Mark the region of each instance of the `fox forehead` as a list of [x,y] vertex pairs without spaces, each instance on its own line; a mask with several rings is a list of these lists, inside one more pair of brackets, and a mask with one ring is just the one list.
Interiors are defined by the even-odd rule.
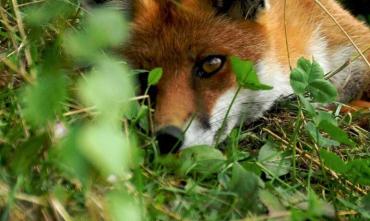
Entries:
[[[175,4],[168,0],[161,8],[153,10],[150,8],[140,9],[139,13],[133,21],[131,39],[126,43],[125,53],[128,59],[133,65],[148,68],[159,66],[173,68],[187,61],[191,62],[197,59],[197,56],[211,54],[238,55],[242,57],[246,57],[251,60],[256,60],[264,42],[262,34],[263,31],[261,27],[257,27],[249,28],[251,22],[245,21],[234,21],[222,16],[216,16],[212,10],[200,10],[194,6]],[[249,43],[245,43],[247,38]]]

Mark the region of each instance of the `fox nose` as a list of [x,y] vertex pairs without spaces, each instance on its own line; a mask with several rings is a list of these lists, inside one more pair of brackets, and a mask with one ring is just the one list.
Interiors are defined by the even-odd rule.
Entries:
[[182,145],[184,140],[184,135],[181,129],[178,128],[174,126],[168,126],[161,129],[157,132],[156,136],[158,143],[159,149],[161,154],[165,154],[173,152],[177,152]]

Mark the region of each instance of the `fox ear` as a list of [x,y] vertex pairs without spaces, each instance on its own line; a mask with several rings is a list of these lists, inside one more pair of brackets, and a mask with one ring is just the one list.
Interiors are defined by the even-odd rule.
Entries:
[[212,5],[216,9],[217,13],[218,14],[222,15],[223,14],[235,19],[255,19],[260,11],[269,8],[269,0],[211,0]]

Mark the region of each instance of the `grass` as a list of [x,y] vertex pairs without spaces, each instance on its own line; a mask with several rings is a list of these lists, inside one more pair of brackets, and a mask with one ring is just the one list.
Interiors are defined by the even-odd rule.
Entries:
[[[89,20],[79,19],[87,14],[75,1],[53,1],[43,6],[43,1],[1,1],[0,16],[0,163],[0,221],[12,220],[248,220],[370,220],[369,182],[370,178],[370,115],[368,111],[319,116],[330,121],[334,119],[353,144],[344,144],[348,141],[341,132],[334,128],[341,136],[337,137],[330,131],[309,133],[309,126],[314,120],[309,114],[303,100],[292,99],[281,102],[257,122],[234,129],[226,141],[219,145],[220,150],[201,147],[188,150],[176,155],[160,156],[156,150],[156,144],[151,135],[150,110],[146,105],[147,96],[135,96],[129,93],[135,85],[129,77],[122,77],[121,72],[130,74],[120,60],[111,55],[109,49],[119,44],[126,32],[117,28],[122,20],[110,12],[104,12]],[[117,103],[116,100],[129,100],[129,103]],[[115,26],[100,27],[101,22]],[[122,84],[124,89],[116,91],[105,88],[122,88]],[[331,144],[335,141],[339,144],[336,148]],[[85,30],[78,31],[81,23]],[[96,37],[91,33],[104,33]],[[112,31],[118,38],[111,38]],[[89,45],[90,40],[94,42],[95,46]],[[323,141],[331,143],[324,146]]]

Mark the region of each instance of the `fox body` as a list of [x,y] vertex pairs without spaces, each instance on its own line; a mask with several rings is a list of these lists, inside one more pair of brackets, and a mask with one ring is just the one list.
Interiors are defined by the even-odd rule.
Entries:
[[[270,0],[250,1],[236,0],[232,1],[208,0],[135,0],[132,6],[133,13],[132,34],[124,48],[124,56],[134,68],[149,70],[156,67],[162,67],[164,71],[163,76],[156,87],[154,119],[160,146],[163,152],[168,152],[172,145],[180,144],[180,148],[203,144],[212,145],[220,134],[223,139],[232,128],[243,121],[249,122],[261,117],[263,113],[271,107],[276,100],[292,93],[289,77],[290,65],[294,66],[300,57],[313,58],[321,65],[326,73],[335,70],[358,53],[355,47],[334,21],[331,15],[355,42],[359,50],[364,51],[370,46],[370,31],[364,24],[354,18],[334,0],[320,0],[321,6],[313,0]],[[356,98],[367,88],[370,69],[363,57],[352,62],[333,77],[332,81],[340,92],[339,101],[348,102]],[[237,89],[236,77],[233,73],[229,59],[231,54],[254,62],[260,81],[274,88],[269,91],[254,91],[246,89],[241,90],[234,102],[223,127],[223,121]],[[368,59],[370,53],[364,52]]]

